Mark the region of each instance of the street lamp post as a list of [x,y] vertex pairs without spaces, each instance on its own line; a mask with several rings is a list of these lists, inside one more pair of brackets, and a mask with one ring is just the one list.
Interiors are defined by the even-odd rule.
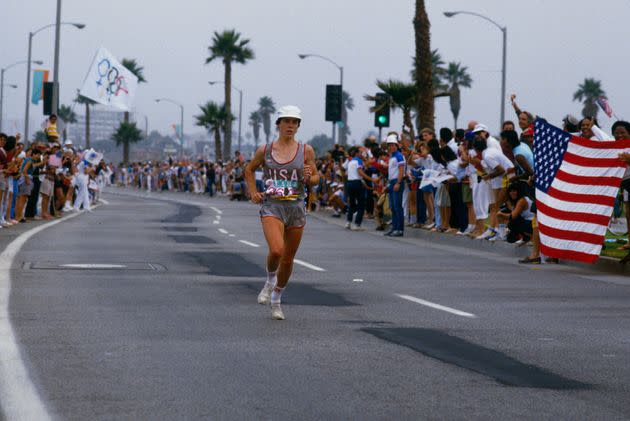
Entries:
[[445,16],[450,18],[458,14],[466,14],[476,16],[481,18],[493,24],[502,31],[502,39],[503,43],[502,54],[502,72],[501,95],[501,102],[500,123],[501,126],[505,120],[505,110],[506,88],[506,66],[507,44],[507,26],[502,26],[493,20],[483,15],[474,12],[462,11],[455,11],[453,12],[444,12]]
[[[238,136],[238,150],[241,151],[241,144],[242,140],[241,136],[242,122],[242,106],[243,92],[242,90],[237,88],[233,85],[232,84],[232,89],[236,90],[239,94],[239,114],[238,121],[239,119]],[[211,86],[217,83],[224,84],[224,82],[220,81],[210,81],[208,82]]]
[[[340,83],[342,94],[342,102],[343,100],[343,66],[341,66],[329,58],[321,55],[315,54],[298,54],[299,59],[304,59],[308,57],[316,57],[324,60],[329,62],[338,68],[340,72]],[[337,122],[332,122],[332,135],[333,145],[335,142],[335,123]],[[343,108],[343,102],[342,105]]]
[[[56,25],[57,24],[49,24],[29,33],[28,46],[27,68],[26,79],[26,95],[25,114],[24,133],[24,137],[27,141],[29,138],[29,129],[30,107],[30,99],[31,77],[31,64],[32,42],[34,36],[39,32],[43,30]],[[86,25],[81,23],[61,22],[61,25],[70,25],[74,26],[79,29],[83,29]]]
[[53,75],[52,110],[53,115],[58,113],[59,89],[59,59],[60,47],[61,5],[61,0],[57,0],[56,16],[55,31],[55,41],[54,60]]
[[[21,64],[27,62],[23,60],[14,63],[4,68],[0,69],[0,131],[2,131],[2,126],[3,106],[3,95],[4,79],[4,75],[5,71],[19,64]],[[39,65],[43,64],[43,61],[34,61],[35,63]]]
[[171,103],[180,107],[180,153],[182,159],[184,155],[184,119],[184,106],[181,104],[171,99],[167,98],[161,98],[154,100],[159,103],[161,101],[167,102]]

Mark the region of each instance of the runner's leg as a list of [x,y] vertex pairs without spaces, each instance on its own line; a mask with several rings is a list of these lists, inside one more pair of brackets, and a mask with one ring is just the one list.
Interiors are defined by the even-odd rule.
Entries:
[[284,288],[287,284],[291,275],[293,266],[293,261],[300,244],[303,232],[303,227],[298,228],[293,228],[285,230],[284,235],[284,251],[281,258],[277,273],[277,287]]

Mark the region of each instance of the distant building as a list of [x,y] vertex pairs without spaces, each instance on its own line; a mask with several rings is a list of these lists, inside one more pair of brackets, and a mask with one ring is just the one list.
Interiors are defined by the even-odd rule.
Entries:
[[[124,113],[122,112],[100,109],[93,107],[90,110],[90,139],[91,143],[102,141],[111,140],[113,134],[124,119]],[[77,115],[77,123],[71,124],[68,131],[68,137],[73,140],[76,145],[85,145],[85,115]],[[129,120],[134,121],[132,113]]]

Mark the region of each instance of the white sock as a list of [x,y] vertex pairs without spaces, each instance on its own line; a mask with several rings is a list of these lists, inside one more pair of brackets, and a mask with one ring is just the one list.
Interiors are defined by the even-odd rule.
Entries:
[[277,272],[276,271],[272,272],[267,271],[267,279],[265,285],[266,287],[271,289],[272,288],[275,286],[277,279],[276,274]]
[[271,299],[271,303],[274,304],[280,304],[281,300],[282,293],[284,289],[276,286],[274,288],[272,292]]

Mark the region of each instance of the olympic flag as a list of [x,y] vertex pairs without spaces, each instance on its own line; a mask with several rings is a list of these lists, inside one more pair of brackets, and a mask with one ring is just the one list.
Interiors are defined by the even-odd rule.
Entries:
[[96,54],[80,92],[81,95],[89,98],[101,104],[111,106],[125,111],[129,111],[133,103],[137,87],[138,81],[137,77],[116,60],[116,58],[104,48],[101,47]]

